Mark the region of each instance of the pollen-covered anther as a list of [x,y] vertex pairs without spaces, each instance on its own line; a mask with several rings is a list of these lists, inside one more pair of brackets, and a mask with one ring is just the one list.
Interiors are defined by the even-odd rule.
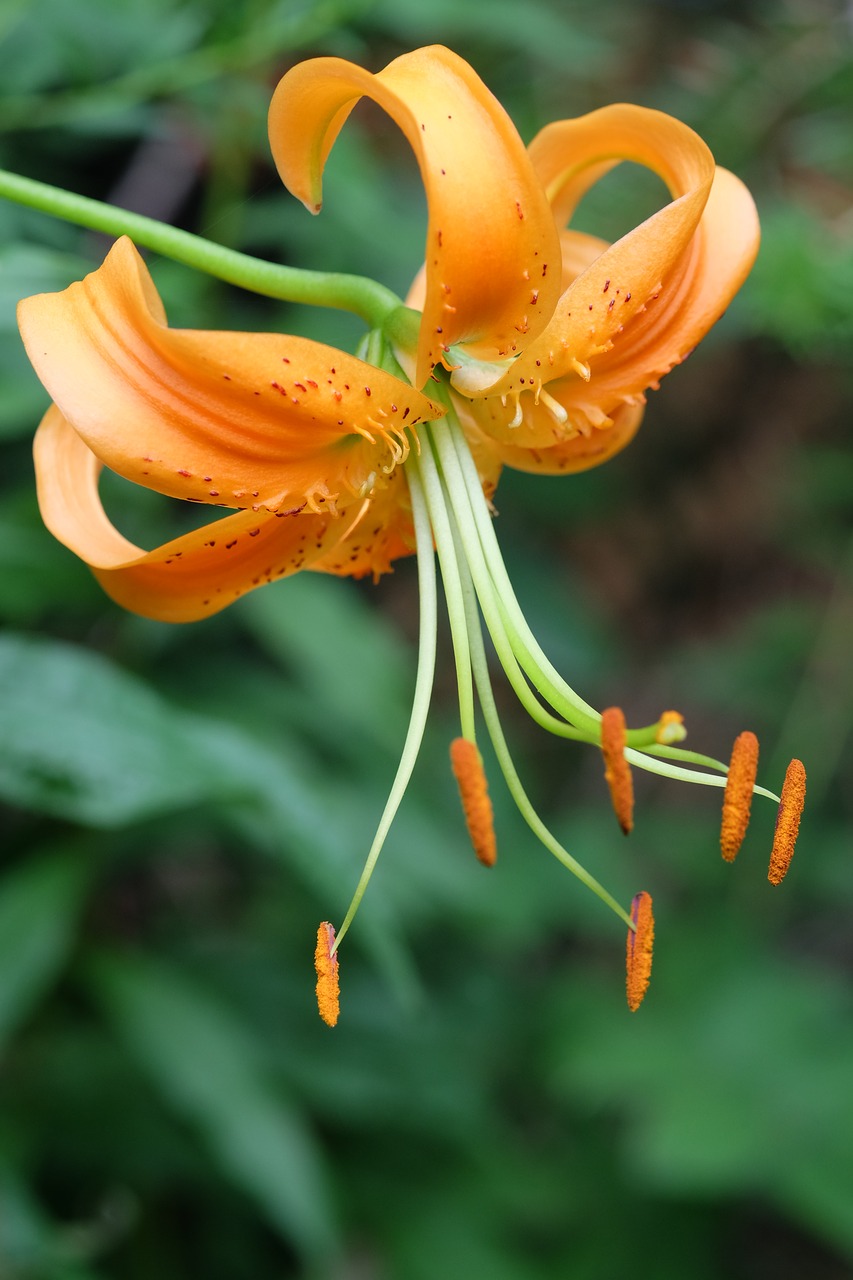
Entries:
[[609,787],[614,811],[623,832],[627,835],[632,830],[634,797],[631,770],[624,754],[626,742],[626,727],[624,715],[620,707],[607,708],[602,714],[601,729],[601,745],[605,766],[605,779]]
[[723,858],[730,862],[734,860],[741,846],[747,830],[758,764],[759,746],[756,736],[749,730],[738,735],[733,747],[723,800],[721,835],[721,850]]
[[489,795],[486,776],[479,750],[473,741],[460,737],[452,741],[450,748],[451,766],[458,785],[465,820],[474,851],[479,861],[486,866],[494,866],[497,854],[492,805]]
[[650,979],[653,958],[654,924],[652,897],[643,890],[632,899],[630,914],[633,927],[628,930],[626,954],[626,993],[628,1006],[631,1012],[637,1011],[647,991]]
[[659,720],[656,735],[656,742],[661,745],[670,745],[684,740],[687,735],[682,714],[673,709],[663,712]]
[[339,1001],[338,956],[332,950],[335,940],[335,929],[329,922],[322,922],[318,929],[315,953],[315,968],[317,976],[316,991],[319,1013],[324,1022],[331,1027],[336,1025],[339,1015]]
[[786,875],[793,856],[806,794],[806,771],[800,759],[793,759],[788,766],[782,790],[768,872],[768,880],[775,885],[780,884]]

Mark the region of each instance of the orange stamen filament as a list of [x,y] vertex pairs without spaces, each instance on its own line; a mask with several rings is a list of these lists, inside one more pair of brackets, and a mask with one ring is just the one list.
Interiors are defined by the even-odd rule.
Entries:
[[324,1022],[332,1028],[336,1025],[339,1015],[339,987],[338,972],[339,964],[337,954],[333,952],[335,940],[335,930],[329,922],[322,922],[318,929],[315,953],[315,967],[317,975],[316,993],[319,1013]]
[[654,933],[654,921],[651,896],[643,890],[633,898],[631,906],[632,927],[627,934],[626,968],[626,993],[628,1006],[632,1013],[638,1009],[648,988],[652,965]]
[[601,746],[605,764],[605,778],[609,786],[613,807],[622,831],[627,835],[633,828],[633,785],[630,767],[625,757],[626,731],[624,715],[620,708],[614,707],[602,712],[601,729]]
[[804,766],[799,759],[793,759],[789,764],[782,790],[768,872],[768,880],[775,885],[780,884],[787,873],[794,851],[806,795],[806,775]]
[[723,858],[729,862],[733,861],[741,846],[747,830],[758,764],[759,746],[756,736],[748,730],[738,736],[734,744],[724,793],[721,832],[721,849]]
[[460,737],[451,742],[450,753],[452,769],[457,782],[468,832],[477,858],[484,866],[494,866],[497,854],[492,805],[488,792],[487,780],[481,757],[475,743],[469,739]]

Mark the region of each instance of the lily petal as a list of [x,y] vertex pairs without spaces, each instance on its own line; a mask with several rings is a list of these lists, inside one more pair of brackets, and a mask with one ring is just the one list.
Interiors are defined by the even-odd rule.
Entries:
[[303,338],[270,334],[173,330],[166,327],[162,305],[144,263],[129,239],[120,239],[99,269],[61,293],[36,295],[19,304],[19,325],[32,363],[59,409],[102,462],[126,478],[168,495],[223,506],[273,511],[303,506],[318,512],[361,493],[376,475],[388,474],[407,452],[406,429],[444,412],[407,384],[344,353]]
[[[548,443],[545,420],[548,415],[542,404],[525,408],[525,421],[513,437],[504,431],[500,444],[493,439],[495,434],[483,413],[492,405],[491,401],[464,401],[454,398],[455,404],[472,449],[484,435],[503,464],[519,471],[552,475],[577,473],[601,464],[626,447],[634,437],[641,423],[645,407],[643,403],[622,405],[599,427],[587,427],[556,443]],[[515,444],[510,441],[535,433],[547,441],[543,444]],[[557,434],[552,417],[550,431],[552,441]],[[535,417],[529,433],[527,429],[531,415]]]
[[559,246],[553,216],[530,159],[508,115],[466,62],[445,48],[436,46],[404,54],[376,75],[341,59],[321,58],[299,64],[287,73],[275,91],[268,118],[273,156],[285,185],[314,213],[320,211],[322,170],[336,137],[359,98],[369,96],[395,120],[415,152],[426,189],[429,217],[426,251],[427,287],[420,332],[415,383],[422,387],[432,367],[447,360],[447,348],[461,342],[483,361],[502,359],[517,350],[523,335],[534,336],[544,329],[559,296]]
[[698,226],[714,180],[715,164],[706,144],[688,127],[661,112],[620,104],[578,118],[548,125],[531,143],[530,154],[559,216],[568,215],[589,185],[619,160],[632,160],[658,172],[669,188],[674,200],[603,252],[564,292],[545,331],[527,346],[508,374],[490,388],[489,394],[517,394],[533,381],[566,376],[610,349],[616,340],[627,341],[627,325],[644,312],[683,272],[685,252]]
[[[406,554],[412,548],[389,541],[398,532],[391,518],[404,481],[401,472],[391,480],[396,492],[382,497],[381,539],[351,533],[355,517],[368,502],[335,517],[304,510],[254,513],[250,510],[224,517],[148,552],[130,542],[114,528],[105,512],[97,489],[101,462],[54,405],[49,408],[37,432],[34,447],[39,502],[45,524],[58,539],[89,564],[105,591],[120,605],[141,615],[169,622],[193,621],[212,615],[255,587],[313,566],[340,573],[379,572],[388,567],[389,554]],[[320,562],[337,556],[339,568]],[[360,543],[356,548],[347,546],[346,538]],[[377,557],[370,559],[379,542]],[[370,530],[380,523],[374,518]]]
[[590,382],[573,378],[563,394],[554,392],[572,417],[611,415],[622,402],[631,402],[649,388],[656,389],[660,379],[687,356],[722,315],[748,275],[756,256],[760,238],[758,215],[750,193],[735,175],[718,167],[698,228],[676,269],[644,313],[637,315],[614,340],[610,350],[589,360]]

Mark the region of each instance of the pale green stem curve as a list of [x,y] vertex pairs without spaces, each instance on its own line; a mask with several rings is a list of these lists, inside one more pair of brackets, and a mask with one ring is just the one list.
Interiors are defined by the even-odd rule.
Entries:
[[[460,484],[455,453],[443,453],[438,445],[437,451],[444,461],[441,471],[443,488],[447,495],[442,501],[452,512],[487,627],[500,662],[517,697],[531,717],[546,729],[550,728],[548,713],[536,699],[516,658],[512,626],[501,607],[471,512],[466,486]],[[587,736],[578,730],[566,735],[586,740]]]
[[401,757],[391,789],[353,897],[332,949],[334,954],[351,925],[374,869],[386,837],[409,783],[423,738],[434,680],[437,632],[437,590],[432,535],[424,496],[417,473],[411,469],[407,470],[416,540],[420,607],[418,664],[412,710]]
[[[483,497],[481,483],[463,432],[452,415],[433,428],[445,425],[450,434],[470,498],[470,503],[498,603],[508,625],[506,630],[513,636],[512,624],[517,621],[522,647],[517,653],[523,669],[560,714],[577,723],[578,716],[572,714],[562,699],[571,696],[576,713],[586,709],[594,719],[589,729],[591,739],[595,742],[600,715],[576,695],[549,662],[528,627],[513,592],[511,583],[497,545],[491,519]],[[726,765],[678,747],[651,744],[641,752],[634,748],[626,749],[626,758],[639,767],[662,776],[703,785],[725,787],[726,776],[709,775],[650,759],[645,750],[656,756],[703,764],[729,772]],[[753,793],[780,802],[776,793],[756,785]],[[543,673],[551,688],[551,694],[537,678],[539,672]],[[569,737],[574,736],[545,724],[550,731]],[[581,722],[582,731],[588,726]]]
[[511,636],[521,665],[536,686],[563,717],[594,736],[599,732],[600,714],[580,697],[566,682],[549,661],[531,632],[516,598],[498,546],[493,526],[473,459],[461,428],[452,417],[434,425],[438,429],[446,423],[447,440],[442,440],[440,430],[435,431],[440,450],[450,446],[457,459],[485,559]]
[[685,763],[692,763],[717,770],[723,774],[727,774],[729,769],[727,764],[712,757],[686,749],[664,744],[657,744],[643,747],[644,753],[669,759],[675,759]]
[[406,465],[408,474],[416,467],[422,485],[439,560],[450,625],[456,670],[462,736],[476,742],[473,686],[466,617],[458,564],[454,550],[450,522],[427,430],[423,430],[420,439],[420,454],[411,455]]
[[400,300],[391,290],[372,280],[352,275],[309,271],[267,262],[215,244],[201,237],[141,215],[0,169],[0,196],[20,204],[87,228],[114,236],[128,235],[138,244],[174,260],[248,290],[277,299],[349,311],[359,316],[372,326],[380,326],[393,314],[404,310]]
[[472,665],[478,694],[492,744],[508,789],[521,815],[540,842],[582,883],[588,888],[630,928],[634,928],[630,916],[613,897],[556,839],[540,818],[526,794],[511,757],[502,728],[489,677],[487,660],[478,618],[475,592],[470,575],[462,565],[463,589],[468,617],[468,628]]
[[[657,775],[698,784],[725,789],[727,778],[716,774],[709,774],[682,768],[656,760],[641,752],[631,748],[626,748],[624,754],[626,759],[635,766]],[[752,792],[780,803],[780,797],[766,788],[756,785]]]

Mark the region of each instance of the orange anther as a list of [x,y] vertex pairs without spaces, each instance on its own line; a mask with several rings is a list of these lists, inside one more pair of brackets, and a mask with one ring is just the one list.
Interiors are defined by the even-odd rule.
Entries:
[[453,740],[450,747],[450,754],[452,769],[458,785],[466,824],[475,853],[480,862],[487,866],[495,865],[497,854],[492,805],[488,792],[487,781],[481,756],[474,742],[462,737]]
[[624,755],[626,740],[626,727],[624,715],[620,708],[614,707],[602,712],[601,731],[601,746],[605,764],[605,777],[610,790],[613,807],[622,830],[627,835],[633,828],[633,785],[630,767]]
[[315,953],[315,967],[317,975],[316,993],[320,1017],[331,1027],[335,1026],[339,1016],[339,1000],[338,961],[337,954],[331,952],[335,941],[335,928],[328,922],[322,922],[318,929]]
[[753,792],[758,766],[759,745],[756,736],[751,731],[743,731],[735,740],[732,752],[723,800],[721,835],[721,849],[723,858],[730,863],[736,857],[745,836],[749,820]]
[[793,855],[806,795],[806,772],[801,760],[793,759],[788,766],[782,790],[768,872],[768,880],[776,886],[784,879]]
[[628,1007],[634,1013],[642,1002],[649,984],[652,965],[654,933],[654,921],[651,896],[644,891],[637,894],[632,901],[630,914],[634,928],[629,929],[627,937],[626,972],[626,991]]

